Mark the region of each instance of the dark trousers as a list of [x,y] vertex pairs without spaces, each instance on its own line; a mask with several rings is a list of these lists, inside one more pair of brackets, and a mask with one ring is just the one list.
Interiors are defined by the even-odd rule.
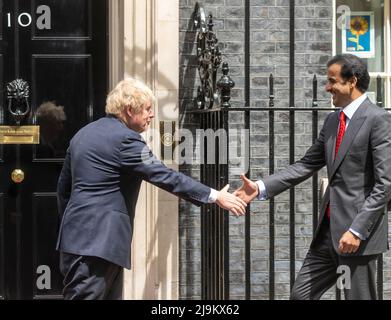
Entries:
[[97,257],[75,255],[61,252],[60,255],[60,270],[64,277],[63,285],[64,283],[63,295],[65,300],[122,300],[123,282],[123,268],[117,265]]
[[[291,296],[291,300],[314,300],[318,299],[331,287],[335,284],[339,276],[343,276],[342,286],[346,300],[376,300],[376,262],[378,255],[360,256],[340,256],[333,248],[329,224],[326,219],[321,225],[321,229],[308,252],[292,289]],[[346,270],[350,271],[350,279],[347,277],[349,274]],[[349,286],[350,281],[350,290]]]

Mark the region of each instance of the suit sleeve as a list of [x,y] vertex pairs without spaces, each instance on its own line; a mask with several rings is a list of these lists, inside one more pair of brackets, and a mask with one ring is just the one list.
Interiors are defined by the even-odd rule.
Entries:
[[70,149],[68,148],[63,166],[60,175],[57,186],[57,201],[60,220],[61,221],[63,215],[67,205],[70,198],[71,191],[72,187],[71,162]]
[[378,115],[372,128],[370,138],[370,144],[373,161],[374,185],[372,190],[366,199],[352,223],[351,228],[363,235],[365,239],[368,238],[376,223],[380,217],[385,211],[386,206],[391,197],[391,114],[387,112]]
[[324,133],[327,122],[331,114],[329,114],[326,118],[323,126],[314,144],[310,147],[302,158],[293,164],[288,166],[287,168],[267,177],[262,180],[265,186],[267,197],[269,198],[273,197],[305,180],[311,176],[317,171],[321,169],[326,164],[325,153],[325,148]]
[[160,161],[156,157],[140,137],[131,136],[124,139],[120,153],[121,159],[121,166],[124,172],[135,175],[148,182],[194,204],[199,206],[204,203],[207,203],[210,195],[211,189],[205,185],[179,172],[173,170],[169,168]]

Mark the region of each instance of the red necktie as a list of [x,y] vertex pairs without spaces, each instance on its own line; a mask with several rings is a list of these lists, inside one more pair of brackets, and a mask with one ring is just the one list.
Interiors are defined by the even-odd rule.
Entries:
[[[346,126],[346,117],[344,112],[342,111],[341,110],[339,117],[339,129],[336,142],[335,148],[335,152],[334,161],[337,156],[338,152],[338,151],[344,135]],[[328,202],[327,211],[327,216],[329,220],[330,218],[330,209],[329,204]]]

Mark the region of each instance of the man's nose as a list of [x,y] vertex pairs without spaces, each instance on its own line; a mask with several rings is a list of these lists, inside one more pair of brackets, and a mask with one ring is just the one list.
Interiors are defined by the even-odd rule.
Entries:
[[328,92],[330,92],[331,88],[331,86],[328,82],[325,86],[325,90]]

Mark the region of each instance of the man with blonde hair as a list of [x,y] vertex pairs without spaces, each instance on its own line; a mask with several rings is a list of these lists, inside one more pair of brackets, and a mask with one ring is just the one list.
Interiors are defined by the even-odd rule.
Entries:
[[122,299],[122,278],[123,268],[130,269],[131,243],[135,208],[142,180],[149,182],[173,194],[197,205],[208,203],[215,203],[237,215],[245,214],[245,202],[227,192],[228,186],[219,191],[210,188],[181,173],[169,169],[153,155],[140,134],[147,130],[154,115],[152,107],[154,96],[151,90],[140,81],[130,78],[120,82],[108,95],[106,103],[106,112],[107,116],[85,126],[72,138],[58,183],[58,202],[60,214],[62,218],[56,249],[60,251],[60,269],[64,277],[64,288],[63,293],[65,299]]

